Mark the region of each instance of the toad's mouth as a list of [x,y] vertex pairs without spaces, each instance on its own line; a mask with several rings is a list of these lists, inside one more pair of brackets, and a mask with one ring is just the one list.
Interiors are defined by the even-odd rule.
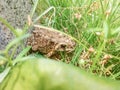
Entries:
[[70,53],[70,52],[74,51],[74,48],[62,48],[58,50],[58,51]]

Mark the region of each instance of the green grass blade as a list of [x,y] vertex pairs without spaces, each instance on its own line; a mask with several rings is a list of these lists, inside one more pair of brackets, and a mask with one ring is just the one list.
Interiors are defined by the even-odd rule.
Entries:
[[1,17],[0,16],[0,21],[5,25],[11,30],[13,34],[17,36],[17,33],[15,29],[13,29],[15,28],[11,26],[6,20]]
[[21,36],[17,38],[16,38],[6,46],[5,52],[8,52],[11,47],[18,43],[22,40],[30,36],[31,35],[28,34]]
[[39,0],[35,0],[35,2],[32,10],[30,15],[31,17],[32,18],[34,14],[37,7],[38,3]]
[[35,19],[33,23],[35,23],[43,16],[49,12],[53,9],[55,14],[55,8],[52,6],[46,10],[40,15]]
[[27,46],[24,50],[20,52],[20,53],[16,58],[16,59],[21,58],[28,53],[28,52],[31,48],[31,46]]

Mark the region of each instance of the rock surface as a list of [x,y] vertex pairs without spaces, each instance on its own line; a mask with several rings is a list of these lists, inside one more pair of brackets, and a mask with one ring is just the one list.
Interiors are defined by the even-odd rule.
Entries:
[[[29,14],[32,7],[32,5],[31,0],[0,0],[0,17],[4,18],[6,20],[15,28],[22,28],[24,25],[27,19],[27,15]],[[12,40],[14,36],[6,26],[0,22],[0,50],[4,49],[7,44]]]

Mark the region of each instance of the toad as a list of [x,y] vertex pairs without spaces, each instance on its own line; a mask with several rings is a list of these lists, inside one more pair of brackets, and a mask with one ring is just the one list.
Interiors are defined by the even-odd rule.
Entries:
[[56,52],[61,52],[70,53],[74,51],[76,43],[70,36],[66,34],[52,28],[44,27],[45,26],[34,25],[34,30],[33,30],[31,35],[27,40],[27,45],[31,46],[32,48],[30,49],[34,52],[39,52],[46,56],[50,58],[51,57],[55,55],[56,54],[58,53]]

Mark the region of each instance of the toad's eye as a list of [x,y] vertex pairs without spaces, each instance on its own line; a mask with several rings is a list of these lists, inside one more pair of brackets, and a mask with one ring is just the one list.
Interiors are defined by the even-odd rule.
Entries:
[[65,44],[61,44],[60,48],[65,49],[66,47],[66,45]]

